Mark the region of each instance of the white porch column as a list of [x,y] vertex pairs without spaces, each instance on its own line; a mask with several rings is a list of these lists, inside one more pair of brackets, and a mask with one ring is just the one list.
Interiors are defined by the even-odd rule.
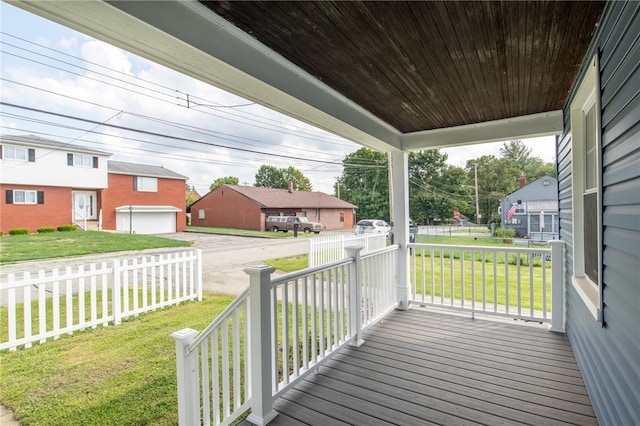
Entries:
[[250,334],[251,391],[251,413],[246,420],[257,426],[267,425],[278,414],[273,409],[271,355],[272,357],[271,336],[270,289],[271,275],[276,269],[267,265],[249,267],[243,270],[250,276],[250,286],[249,290],[250,302],[250,316],[249,320]]
[[398,309],[406,310],[409,306],[408,305],[410,286],[409,277],[409,253],[407,245],[409,242],[409,201],[408,190],[409,186],[408,179],[408,153],[397,150],[391,151],[391,185],[390,190],[392,194],[393,205],[390,206],[393,225],[394,243],[399,245],[397,272],[397,291]]

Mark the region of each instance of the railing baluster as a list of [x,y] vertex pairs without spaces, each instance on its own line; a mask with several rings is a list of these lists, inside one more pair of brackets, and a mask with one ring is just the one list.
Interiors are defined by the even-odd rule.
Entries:
[[39,327],[39,333],[41,338],[39,342],[41,344],[45,343],[47,339],[44,336],[47,331],[46,324],[47,326],[47,312],[46,305],[47,299],[45,291],[46,289],[46,285],[44,281],[45,275],[45,271],[41,269],[38,273],[38,277],[41,284],[38,285],[38,305]]

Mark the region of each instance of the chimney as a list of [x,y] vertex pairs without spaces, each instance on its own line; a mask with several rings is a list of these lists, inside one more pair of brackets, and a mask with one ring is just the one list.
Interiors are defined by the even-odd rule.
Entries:
[[294,188],[294,184],[292,180],[289,180],[288,183],[288,192],[291,193],[293,192]]
[[521,174],[518,179],[519,187],[519,188],[523,188],[526,184],[526,178],[524,174],[525,173],[521,173]]

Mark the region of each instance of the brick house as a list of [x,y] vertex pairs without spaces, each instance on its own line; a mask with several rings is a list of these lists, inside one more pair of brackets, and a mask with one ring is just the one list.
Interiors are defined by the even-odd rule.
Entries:
[[221,227],[254,230],[265,230],[266,217],[270,215],[285,215],[306,216],[310,221],[322,223],[326,229],[353,228],[356,206],[333,196],[320,192],[311,192],[224,184],[205,195],[191,206],[191,223],[195,226]]
[[83,228],[126,231],[133,225],[132,231],[142,233],[179,232],[185,228],[184,197],[185,177],[161,167],[107,161],[110,153],[71,144],[59,142],[31,135],[21,136],[1,135],[0,140],[0,192],[0,230],[4,235],[14,228],[28,228],[32,233],[43,227],[53,227],[74,223]]
[[108,161],[108,189],[104,191],[102,203],[103,213],[103,229],[149,234],[180,232],[184,231],[186,225],[185,202],[185,189],[186,177],[161,166],[156,166],[114,161]]

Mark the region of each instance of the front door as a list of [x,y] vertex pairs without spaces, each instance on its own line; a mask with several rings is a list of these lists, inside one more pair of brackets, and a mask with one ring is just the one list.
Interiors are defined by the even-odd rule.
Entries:
[[88,191],[73,191],[73,214],[74,220],[97,220],[96,211],[96,192]]

